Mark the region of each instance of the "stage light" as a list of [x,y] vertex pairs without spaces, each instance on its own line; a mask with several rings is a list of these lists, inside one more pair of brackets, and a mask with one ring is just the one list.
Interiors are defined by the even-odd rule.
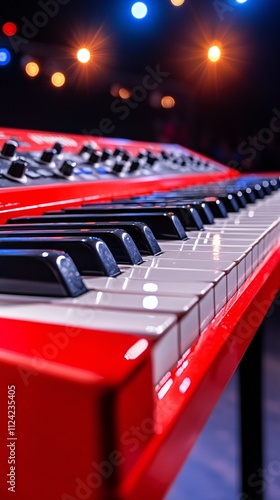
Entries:
[[37,76],[39,74],[39,70],[40,70],[39,66],[36,62],[32,61],[31,61],[27,63],[25,67],[25,70],[28,76],[32,77],[32,78]]
[[146,4],[142,2],[137,2],[132,6],[131,11],[133,16],[137,19],[143,19],[147,14],[148,10]]
[[174,107],[175,105],[175,99],[171,96],[163,96],[161,100],[161,106],[166,109],[169,109]]
[[208,59],[212,62],[216,62],[220,59],[221,55],[221,50],[219,46],[218,45],[214,45],[210,47],[208,51]]
[[51,83],[56,87],[62,87],[65,83],[65,79],[66,81],[64,74],[60,72],[55,72],[51,77]]
[[176,6],[180,6],[184,4],[185,0],[170,0],[173,5]]
[[0,48],[0,66],[4,66],[8,64],[9,64],[10,60],[11,60],[11,56],[9,50],[5,48]]
[[17,31],[17,27],[15,23],[11,22],[7,22],[2,26],[2,30],[5,35],[9,37],[15,35]]
[[84,64],[89,62],[89,61],[91,57],[90,51],[86,48],[80,48],[77,53],[77,57],[78,61]]
[[236,2],[242,4],[246,2],[248,0],[236,0]]

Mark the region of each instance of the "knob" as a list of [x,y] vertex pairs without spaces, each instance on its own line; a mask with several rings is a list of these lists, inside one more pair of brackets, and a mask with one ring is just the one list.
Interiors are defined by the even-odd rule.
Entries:
[[186,165],[186,162],[183,156],[177,156],[173,158],[172,161],[175,165],[184,166]]
[[59,169],[58,174],[60,176],[66,179],[71,179],[74,169],[76,166],[76,162],[71,161],[69,160],[65,160]]
[[88,163],[93,164],[100,163],[101,161],[101,156],[102,156],[100,151],[92,150],[92,152],[88,160]]
[[5,177],[16,182],[22,183],[26,183],[27,182],[27,178],[25,174],[26,169],[28,166],[28,162],[22,158],[18,158],[17,160],[13,161],[5,174],[4,173]]
[[125,150],[122,156],[122,160],[124,161],[128,161],[130,158],[130,156]]
[[165,160],[169,159],[169,156],[167,152],[163,150],[162,149],[161,154],[162,158]]
[[157,159],[155,156],[149,155],[146,160],[147,163],[152,166],[156,163]]
[[101,161],[105,161],[110,158],[112,154],[111,150],[107,149],[104,149],[102,150]]
[[140,165],[139,160],[133,160],[130,165],[129,168],[129,172],[131,173],[137,171]]
[[54,146],[53,144],[53,149],[56,150],[56,154],[58,155],[61,154],[61,153],[63,149],[63,145],[61,143],[57,142],[55,142]]
[[147,157],[147,153],[146,150],[142,149],[143,150],[140,150],[137,156],[139,159],[145,158]]
[[78,154],[82,156],[85,152],[86,153],[90,154],[93,150],[93,148],[89,145],[86,145],[82,146],[82,147]]
[[117,174],[121,173],[122,172],[124,167],[124,163],[122,162],[116,162],[113,167],[112,169],[112,173],[113,172]]
[[57,154],[56,149],[45,149],[42,154],[40,158],[39,162],[45,164],[51,164],[54,157]]
[[1,151],[1,157],[11,160],[12,159],[15,157],[16,147],[17,149],[18,144],[17,142],[13,140],[10,140],[5,142]]
[[115,148],[114,153],[113,151],[113,156],[117,157],[118,156],[122,156],[124,154],[125,150],[122,148]]

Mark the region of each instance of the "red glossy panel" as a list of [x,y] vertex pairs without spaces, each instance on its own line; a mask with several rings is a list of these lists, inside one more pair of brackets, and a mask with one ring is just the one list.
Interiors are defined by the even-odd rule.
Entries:
[[66,493],[75,497],[78,491],[91,490],[91,498],[101,498],[104,492],[130,471],[140,453],[147,444],[151,434],[139,445],[137,454],[126,453],[125,438],[144,422],[153,422],[154,392],[151,381],[150,347],[135,359],[125,359],[126,352],[139,339],[134,336],[100,332],[85,329],[1,319],[0,348],[0,368],[1,372],[0,397],[3,404],[0,432],[0,464],[1,468],[0,487],[1,495],[7,494],[6,475],[9,471],[7,452],[8,422],[7,391],[8,384],[16,387],[16,438],[15,442],[17,474],[16,478],[17,498],[43,499],[62,498]]
[[157,401],[156,419],[158,432],[153,438],[134,470],[127,479],[114,498],[124,500],[141,500],[147,491],[154,500],[162,499],[193,446],[217,401],[231,377],[280,287],[280,249],[276,248],[265,260],[213,321],[190,350],[169,375],[165,383],[168,389],[165,396]]

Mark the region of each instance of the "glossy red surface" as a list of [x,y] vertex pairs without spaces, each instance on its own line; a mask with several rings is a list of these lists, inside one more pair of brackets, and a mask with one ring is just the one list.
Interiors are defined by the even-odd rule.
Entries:
[[[184,186],[216,181],[238,176],[237,172],[220,165],[220,171],[211,174],[166,176],[154,176],[143,178],[122,179],[80,183],[59,184],[51,187],[51,191],[48,186],[40,186],[35,189],[31,187],[18,187],[2,190],[0,201],[0,223],[4,223],[8,216],[37,215],[51,208],[61,209],[67,206],[79,206],[83,203],[88,203],[98,201],[104,201],[116,198],[128,197],[132,194],[137,195],[150,193],[156,190],[166,190],[179,188]],[[52,146],[56,140],[66,145],[65,150],[77,153],[82,146],[89,143],[94,147],[100,148],[105,147],[113,148],[119,146],[124,147],[134,154],[144,147],[157,151],[164,146],[152,143],[134,142],[123,140],[98,138],[90,136],[82,136],[66,134],[59,134],[35,131],[24,131],[16,129],[0,129],[0,149],[4,142],[12,137],[16,138],[19,143],[19,150],[25,151],[32,150],[39,151]],[[165,147],[179,147],[169,144]]]
[[[134,428],[153,421],[153,401],[154,391],[151,382],[150,346],[135,359],[126,359],[125,355],[138,339],[134,336],[69,327],[2,319],[0,338],[0,369],[1,373],[0,396],[3,405],[0,429],[0,463],[1,467],[0,488],[2,498],[7,498],[6,476],[9,472],[7,445],[14,442],[8,432],[8,386],[13,385],[16,389],[16,425],[15,438],[17,476],[16,499],[36,499],[39,491],[41,499],[61,498],[64,493],[75,495],[78,477],[82,481],[92,481],[94,498],[102,498],[102,478],[96,469],[107,461],[112,469],[107,486],[113,485],[118,475],[123,476],[129,472],[149,440],[140,443],[134,457],[128,457],[125,442]],[[143,386],[146,392],[140,399],[138,395]],[[47,479],[47,484],[42,488]]]
[[151,441],[131,475],[126,480],[115,498],[130,500],[142,500],[147,490],[153,499],[161,499],[174,479],[194,444],[217,401],[238,365],[251,340],[262,321],[280,287],[280,248],[275,248],[264,261],[206,329],[198,340],[168,375],[165,381],[166,387],[170,387],[163,398],[156,401],[156,423],[157,433]]
[[[12,495],[7,490],[8,455],[7,440],[7,385],[15,385],[17,404],[17,490],[14,498],[21,500],[52,500],[58,498],[64,500],[126,500],[161,499],[175,477],[191,449],[229,379],[236,368],[279,288],[280,274],[280,250],[276,246],[172,370],[167,374],[156,389],[151,384],[151,343],[137,359],[128,361],[123,355],[139,339],[134,336],[70,327],[4,319],[0,319],[0,395],[1,407],[0,430],[0,497],[6,499]],[[237,177],[238,173],[222,166],[218,174],[138,178],[113,181],[61,185],[34,189],[30,187],[0,189],[0,224],[13,216],[40,214],[47,210],[81,205],[81,203],[147,193],[157,190],[165,190]],[[159,151],[163,145],[32,131],[1,129],[0,144],[12,136],[20,140],[22,150],[41,150],[63,139],[66,144],[65,149],[76,153],[81,145],[90,141],[100,147],[124,146],[134,153],[144,146]]]

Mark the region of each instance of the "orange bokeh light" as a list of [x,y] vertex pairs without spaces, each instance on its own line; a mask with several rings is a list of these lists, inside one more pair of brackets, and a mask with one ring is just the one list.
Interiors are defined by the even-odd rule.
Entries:
[[119,96],[123,99],[127,99],[131,97],[131,91],[123,87],[121,89],[120,87],[118,94],[119,92]]
[[170,0],[173,5],[176,6],[180,6],[184,4],[185,0]]
[[38,64],[36,62],[32,61],[31,61],[27,63],[25,67],[25,70],[28,76],[32,77],[36,77],[39,73],[40,69]]
[[51,83],[56,87],[62,87],[65,83],[66,79],[64,74],[60,72],[55,72],[51,77]]
[[171,96],[163,96],[161,100],[161,106],[166,109],[169,109],[174,107],[175,105],[175,99]]

